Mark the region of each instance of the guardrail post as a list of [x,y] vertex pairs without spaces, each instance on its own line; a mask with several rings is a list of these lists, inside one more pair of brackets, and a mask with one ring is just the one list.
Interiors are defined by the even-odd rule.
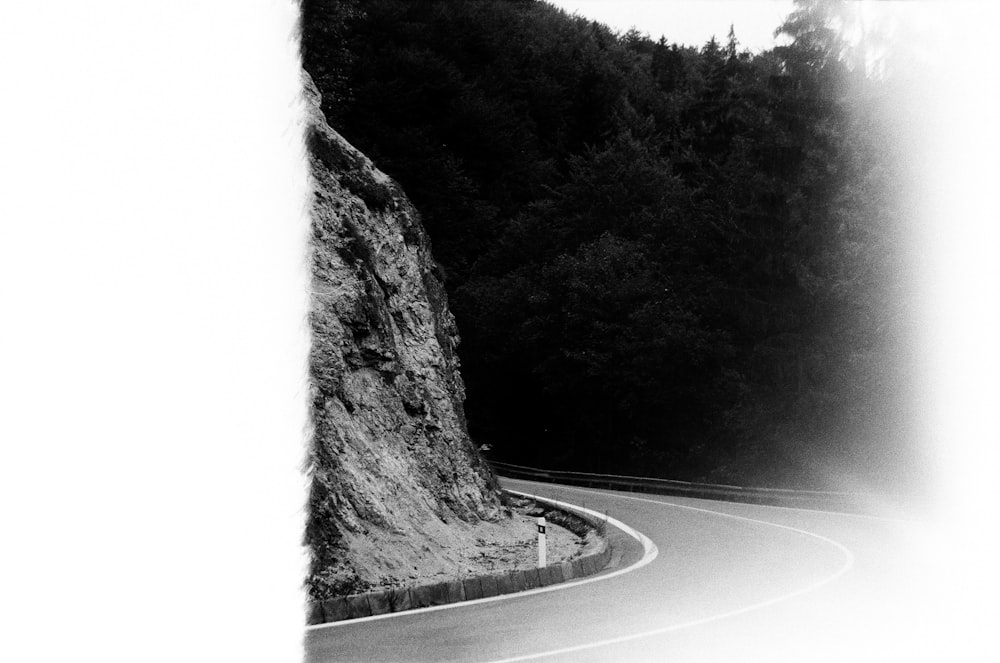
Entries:
[[545,518],[542,516],[537,518],[538,542],[538,568],[544,568],[546,565],[546,523]]

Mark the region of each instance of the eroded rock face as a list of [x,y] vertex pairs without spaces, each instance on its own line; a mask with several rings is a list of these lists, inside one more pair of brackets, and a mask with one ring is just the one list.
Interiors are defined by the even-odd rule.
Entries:
[[313,481],[307,539],[315,557],[311,587],[315,596],[352,592],[386,580],[405,579],[423,565],[460,565],[460,560],[449,558],[484,521],[500,526],[508,515],[499,502],[495,477],[474,448],[466,432],[463,410],[464,391],[455,350],[459,338],[419,215],[396,184],[327,125],[319,108],[320,94],[307,77],[306,93],[310,108],[309,149],[314,181],[312,351],[314,443],[312,453]]

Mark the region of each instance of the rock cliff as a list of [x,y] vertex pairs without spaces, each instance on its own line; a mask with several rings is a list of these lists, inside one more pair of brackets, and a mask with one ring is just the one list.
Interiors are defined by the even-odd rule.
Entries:
[[314,435],[311,456],[312,481],[306,538],[314,559],[309,587],[315,599],[401,581],[434,572],[459,572],[470,545],[488,529],[505,528],[511,515],[500,503],[495,478],[467,436],[463,411],[464,392],[456,351],[458,334],[431,249],[417,213],[398,186],[326,124],[320,109],[320,94],[307,76],[305,82],[309,110],[308,146],[313,178],[312,240],[313,288],[311,323],[313,338],[311,361]]

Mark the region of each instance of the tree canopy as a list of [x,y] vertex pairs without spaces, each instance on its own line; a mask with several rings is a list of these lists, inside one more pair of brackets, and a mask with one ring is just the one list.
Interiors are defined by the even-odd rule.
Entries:
[[780,30],[790,43],[758,55],[739,50],[736,34],[695,50],[631,31],[625,34],[532,0],[370,0],[362,5],[344,0],[307,0],[304,4],[303,59],[324,95],[324,110],[341,132],[399,182],[423,214],[459,326],[470,432],[501,460],[561,468],[793,486],[830,487],[835,473],[874,488],[907,488],[906,387],[912,365],[908,335],[905,172],[900,164],[901,138],[886,122],[887,87],[853,64],[829,3],[801,2]]

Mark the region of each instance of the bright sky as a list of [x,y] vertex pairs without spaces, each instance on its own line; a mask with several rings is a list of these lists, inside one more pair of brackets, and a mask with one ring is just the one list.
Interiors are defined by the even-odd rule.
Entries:
[[792,0],[545,0],[571,13],[575,13],[603,23],[622,33],[633,27],[657,40],[662,34],[669,42],[701,47],[714,35],[718,41],[724,42],[732,23],[740,47],[758,52],[775,46],[773,32],[793,9]]

